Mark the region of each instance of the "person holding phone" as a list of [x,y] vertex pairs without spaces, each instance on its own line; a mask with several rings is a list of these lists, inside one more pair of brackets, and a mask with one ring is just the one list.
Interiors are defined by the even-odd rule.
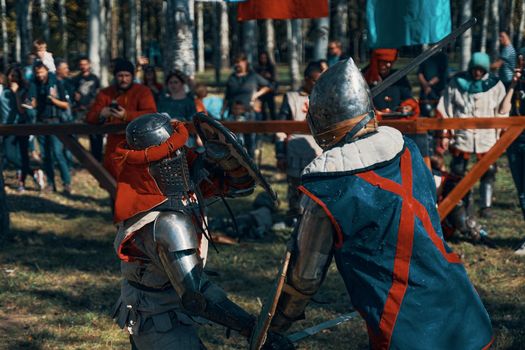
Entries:
[[[34,65],[34,82],[30,85],[29,94],[28,94],[31,106],[35,111],[37,123],[51,124],[64,123],[64,112],[68,111],[69,107],[63,82],[57,79],[55,74],[51,74],[47,65],[42,61],[36,61]],[[71,174],[63,150],[63,146],[60,140],[54,135],[41,135],[37,137],[43,157],[43,166],[47,179],[47,185],[44,189],[45,192],[57,191],[55,180],[54,163],[56,163],[58,167],[63,185],[63,190],[65,194],[71,194]]]
[[[157,111],[155,101],[150,89],[143,85],[134,83],[135,66],[129,61],[124,59],[118,59],[115,61],[114,74],[114,83],[110,86],[101,90],[97,95],[86,116],[86,122],[92,124],[127,123],[144,114],[153,113]],[[126,139],[124,134],[112,134],[107,137],[104,155],[103,164],[112,176],[116,177],[116,173],[111,160],[111,155],[114,151],[118,143]]]

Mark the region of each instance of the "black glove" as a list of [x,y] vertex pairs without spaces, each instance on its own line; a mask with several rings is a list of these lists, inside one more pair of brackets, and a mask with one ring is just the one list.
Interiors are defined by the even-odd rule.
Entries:
[[294,350],[295,348],[294,344],[284,335],[270,331],[269,331],[265,342],[261,350]]

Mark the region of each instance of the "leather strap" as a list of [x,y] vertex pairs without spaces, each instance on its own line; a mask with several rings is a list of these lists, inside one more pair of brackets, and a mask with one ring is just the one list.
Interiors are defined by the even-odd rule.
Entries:
[[[334,125],[328,130],[317,133],[315,136],[316,141],[325,148],[336,144],[345,137],[349,140],[355,137],[362,129],[368,130],[373,129],[373,130],[377,129],[377,122],[375,118],[375,114],[373,110],[368,112],[357,117],[345,120]],[[348,134],[353,134],[349,137],[347,137]]]

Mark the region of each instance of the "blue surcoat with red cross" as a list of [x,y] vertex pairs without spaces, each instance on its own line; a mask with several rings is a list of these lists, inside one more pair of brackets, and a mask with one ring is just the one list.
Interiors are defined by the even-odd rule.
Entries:
[[326,168],[327,158],[323,159],[325,168],[321,171],[311,170],[303,175],[301,191],[319,204],[330,218],[336,232],[334,253],[338,269],[343,278],[354,306],[366,321],[372,349],[484,349],[489,347],[492,341],[492,329],[489,317],[459,258],[444,242],[436,206],[435,184],[414,142],[399,135],[399,151],[392,157],[369,164],[332,169]]

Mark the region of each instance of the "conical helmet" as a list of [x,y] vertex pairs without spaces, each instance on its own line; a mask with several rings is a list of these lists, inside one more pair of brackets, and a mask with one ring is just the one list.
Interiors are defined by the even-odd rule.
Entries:
[[170,117],[167,114],[155,113],[153,114],[147,114],[135,119],[129,123],[126,129],[126,140],[129,147],[134,150],[143,150],[152,146],[157,146],[163,143],[170,138],[174,131],[172,126]]
[[341,141],[344,137],[353,136],[363,129],[368,122],[375,117],[370,90],[364,78],[353,60],[349,58],[336,64],[323,73],[317,81],[310,96],[309,109],[307,119],[313,136],[321,148],[326,149]]

